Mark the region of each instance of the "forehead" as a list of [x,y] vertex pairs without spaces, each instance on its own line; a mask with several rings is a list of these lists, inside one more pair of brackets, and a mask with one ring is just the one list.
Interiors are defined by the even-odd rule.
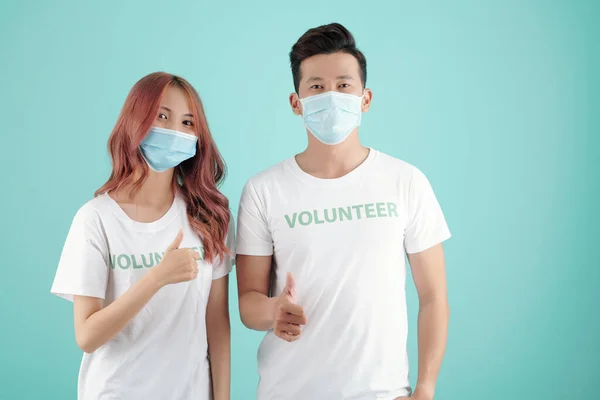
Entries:
[[184,108],[186,112],[189,108],[189,103],[187,94],[184,90],[176,86],[170,86],[164,90],[161,100],[161,105],[166,106],[171,109],[176,108]]
[[360,68],[358,62],[354,56],[350,54],[341,52],[329,54],[321,54],[310,57],[301,62],[300,69],[302,80],[305,81],[313,77],[317,77],[325,79],[334,79],[339,76],[346,75],[354,77],[356,79],[360,78],[359,70]]

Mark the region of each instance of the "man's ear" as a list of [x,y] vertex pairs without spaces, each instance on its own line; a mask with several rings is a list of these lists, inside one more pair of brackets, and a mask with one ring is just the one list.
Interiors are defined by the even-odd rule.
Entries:
[[371,103],[373,94],[371,89],[365,88],[364,91],[361,110],[363,112],[367,112],[370,108]]
[[290,93],[289,99],[290,105],[294,114],[297,115],[302,115],[302,105],[298,96],[295,92],[291,94]]

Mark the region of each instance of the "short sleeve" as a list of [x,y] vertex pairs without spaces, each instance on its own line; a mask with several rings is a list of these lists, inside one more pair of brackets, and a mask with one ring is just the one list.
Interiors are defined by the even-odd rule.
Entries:
[[439,243],[449,239],[451,235],[440,205],[433,190],[426,176],[419,170],[415,167],[410,185],[407,205],[408,223],[405,232],[405,248],[407,253],[417,253],[428,249]]
[[264,207],[251,180],[249,180],[244,187],[239,206],[238,215],[237,250],[237,254],[259,256],[269,256],[273,254],[273,242],[271,233],[265,215]]
[[66,240],[64,244],[55,276],[51,289],[51,293],[72,302],[75,295],[92,297],[104,299],[106,294],[106,290],[109,273],[109,259],[107,242],[101,226],[100,218],[96,211],[84,205],[76,214],[71,224]]
[[235,239],[235,222],[233,217],[231,214],[228,226],[228,232],[226,236],[225,243],[226,246],[229,251],[229,254],[226,254],[223,258],[219,257],[217,259],[217,264],[213,266],[213,270],[212,279],[215,280],[219,279],[229,274],[232,270],[235,263],[236,240]]

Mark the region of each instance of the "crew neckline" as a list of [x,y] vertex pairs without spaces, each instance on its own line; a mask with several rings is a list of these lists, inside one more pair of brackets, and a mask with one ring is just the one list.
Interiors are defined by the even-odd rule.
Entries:
[[140,231],[157,231],[167,226],[178,216],[181,209],[180,205],[183,200],[176,194],[172,203],[168,210],[159,218],[157,220],[150,222],[142,222],[134,220],[128,216],[126,212],[121,207],[116,200],[111,197],[108,193],[104,193],[103,196],[109,205],[112,211],[117,218],[126,224],[131,228]]
[[374,160],[377,157],[378,151],[370,147],[366,148],[370,151],[364,161],[355,168],[341,177],[335,178],[319,178],[304,171],[298,164],[295,155],[289,158],[288,159],[285,164],[287,169],[296,177],[305,183],[316,185],[333,187],[336,186],[345,185],[352,182],[363,174],[364,172]]

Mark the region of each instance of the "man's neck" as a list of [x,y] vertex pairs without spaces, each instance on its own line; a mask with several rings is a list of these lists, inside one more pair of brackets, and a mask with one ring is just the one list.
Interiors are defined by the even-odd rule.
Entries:
[[349,173],[363,163],[369,154],[369,149],[365,147],[360,143],[357,132],[353,132],[345,141],[337,145],[327,145],[320,142],[309,134],[309,141],[307,149],[296,156],[296,160],[300,168],[305,172],[318,178],[327,179],[333,179],[341,177]]

